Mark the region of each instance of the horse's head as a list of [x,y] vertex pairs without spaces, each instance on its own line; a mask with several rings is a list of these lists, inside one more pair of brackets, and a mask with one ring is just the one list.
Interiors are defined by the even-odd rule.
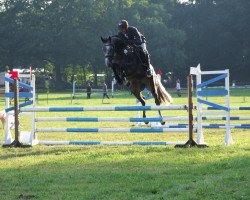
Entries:
[[105,57],[105,62],[106,66],[111,67],[112,67],[112,63],[113,59],[121,59],[121,58],[124,53],[123,51],[127,44],[118,36],[115,35],[115,36],[110,37],[110,36],[107,38],[102,38],[101,36],[101,39],[104,45],[103,48],[104,53]]
[[106,38],[102,38],[101,36],[101,39],[104,45],[103,47],[103,51],[105,56],[105,63],[107,67],[112,67],[112,61],[114,57],[115,49],[114,44],[112,44],[112,42],[111,37]]

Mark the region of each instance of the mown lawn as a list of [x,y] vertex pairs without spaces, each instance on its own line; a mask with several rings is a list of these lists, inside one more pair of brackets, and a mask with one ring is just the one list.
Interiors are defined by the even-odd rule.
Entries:
[[[204,134],[205,140],[208,144],[209,148],[200,149],[196,148],[186,149],[177,149],[172,146],[43,146],[39,145],[31,148],[0,148],[0,199],[112,199],[245,199],[249,199],[250,195],[249,179],[250,161],[250,130],[233,129],[232,133],[235,144],[226,147],[223,145],[225,130],[221,129],[205,129]],[[90,140],[113,141],[187,141],[187,133],[142,134],[120,133],[38,133],[38,139],[57,140]],[[48,105],[47,104],[47,94],[39,94],[38,106],[105,106],[134,105],[135,99],[127,92],[117,94],[113,98],[102,103],[101,98],[97,96],[89,100],[85,97],[79,97],[71,102],[70,94],[49,94]],[[63,123],[39,122],[38,127],[133,127],[132,123],[119,122],[109,123]],[[73,116],[118,117],[135,117],[137,112],[79,112],[77,113],[39,113],[38,116]],[[231,89],[231,106],[245,106],[250,105],[250,90]],[[188,114],[184,111],[164,111],[163,114],[169,116],[184,116]],[[178,97],[174,96],[174,104],[187,104],[187,96]],[[22,117],[22,130],[28,130],[30,126],[27,117]],[[250,111],[233,111],[231,115],[250,116]],[[222,98],[209,99],[222,104]],[[205,121],[205,123],[222,123],[222,121]],[[247,121],[233,121],[230,123],[250,123]],[[148,116],[156,116],[156,112],[148,112]],[[3,110],[3,101],[0,105]]]

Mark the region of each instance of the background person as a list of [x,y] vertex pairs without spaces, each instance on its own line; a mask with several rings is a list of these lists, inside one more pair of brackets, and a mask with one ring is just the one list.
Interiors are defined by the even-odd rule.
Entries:
[[181,97],[181,92],[180,89],[181,91],[180,81],[181,80],[177,79],[176,84],[176,91],[178,96]]
[[104,99],[106,96],[109,100],[110,98],[107,93],[108,90],[107,87],[106,83],[104,81],[103,86],[103,93],[102,104]]
[[88,83],[87,86],[86,90],[87,92],[87,99],[90,99],[91,97],[91,93],[92,89],[90,83]]

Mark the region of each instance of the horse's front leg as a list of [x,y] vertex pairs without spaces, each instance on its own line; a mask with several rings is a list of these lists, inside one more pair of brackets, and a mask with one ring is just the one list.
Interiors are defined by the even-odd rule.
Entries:
[[[146,102],[144,96],[141,95],[141,92],[140,95],[142,99],[142,101],[140,101],[143,107],[144,106],[146,105]],[[146,112],[147,111],[143,110],[143,118],[146,118]],[[148,124],[148,122],[144,122],[147,124]]]
[[[146,100],[145,102],[144,96],[140,95],[142,94],[140,92],[138,96],[135,97],[140,101],[140,102],[142,105],[143,106],[147,105],[146,104]],[[146,112],[147,111],[143,110],[143,118],[146,118]],[[148,124],[150,122],[145,122],[145,124]]]
[[112,69],[116,80],[119,85],[122,85],[123,81],[119,75],[118,71],[118,67],[120,66],[118,66],[114,64],[113,63]]

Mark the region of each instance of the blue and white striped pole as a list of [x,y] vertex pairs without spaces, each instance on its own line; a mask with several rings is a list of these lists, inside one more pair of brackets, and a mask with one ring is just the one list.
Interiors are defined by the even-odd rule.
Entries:
[[[168,117],[164,117],[140,118],[123,118],[125,117],[118,118],[112,117],[108,118],[102,117],[38,117],[34,120],[37,122],[58,122],[62,121],[67,122],[157,122],[176,121],[187,121],[189,117],[184,116],[180,116],[178,117],[174,116],[170,116]],[[226,120],[226,117],[220,116],[204,116],[203,115],[202,120]],[[232,116],[231,115],[230,120],[250,120],[250,116]],[[195,117],[194,120],[197,120],[197,117]],[[158,126],[161,127],[161,125]]]
[[77,122],[159,122],[172,121],[176,121],[178,120],[183,121],[187,121],[188,118],[186,117],[162,117],[142,118],[126,118],[122,117],[118,118],[113,117],[109,118],[99,117],[100,118],[94,117],[38,117],[37,119],[36,117],[36,122],[46,121],[47,122],[54,121],[58,121]]
[[187,132],[188,130],[189,129],[185,127],[182,127],[178,128],[36,128],[36,132],[75,132],[88,133],[93,132],[97,133],[104,132],[121,132],[140,133],[154,133],[173,132]]
[[143,146],[148,145],[176,145],[180,144],[182,145],[186,143],[184,142],[175,142],[157,141],[144,141],[146,142],[138,141],[133,141],[135,142],[129,141],[39,141],[39,144],[46,145],[114,145],[118,146],[141,145]]
[[147,111],[154,110],[186,110],[188,106],[184,105],[176,105],[174,106],[125,106],[105,107],[101,106],[97,107],[46,107],[26,108],[21,108],[20,111],[23,112],[74,112],[93,111],[134,111],[143,110]]

